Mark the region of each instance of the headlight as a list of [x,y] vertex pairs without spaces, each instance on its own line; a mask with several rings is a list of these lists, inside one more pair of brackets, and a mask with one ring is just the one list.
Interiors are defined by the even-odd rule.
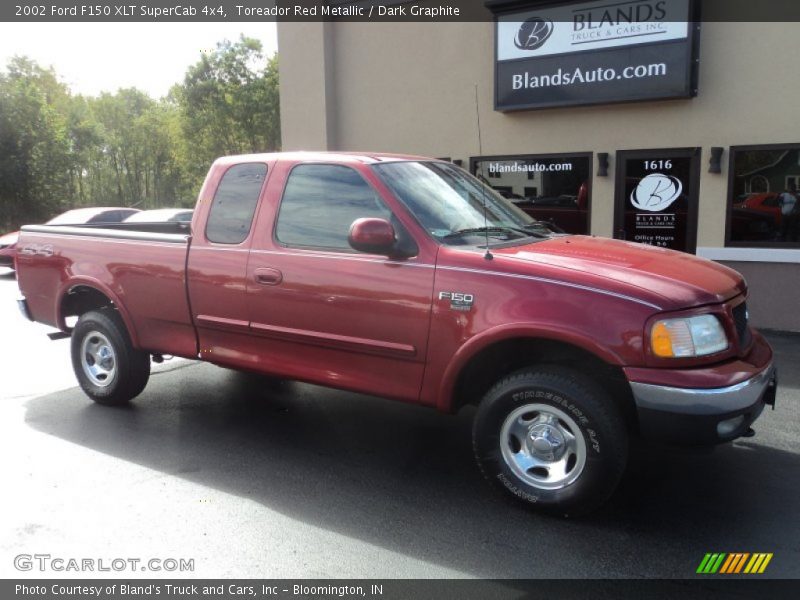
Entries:
[[728,349],[728,341],[722,325],[714,315],[702,315],[693,317],[660,320],[652,325],[650,339],[652,351],[657,357],[670,358],[692,357],[709,355]]

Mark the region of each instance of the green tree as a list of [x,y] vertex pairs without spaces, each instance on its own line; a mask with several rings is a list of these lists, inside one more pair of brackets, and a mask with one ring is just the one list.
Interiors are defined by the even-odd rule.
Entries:
[[81,96],[74,96],[66,112],[67,130],[72,161],[71,170],[71,176],[73,188],[77,203],[81,205],[90,205],[92,189],[88,187],[87,178],[90,172],[90,167],[97,150],[102,144],[100,128],[91,111],[89,100]]
[[72,167],[66,121],[63,111],[69,102],[68,90],[57,79],[53,71],[39,67],[35,62],[23,57],[15,57],[10,62],[5,73],[0,74],[0,219],[6,228],[23,221],[35,222],[48,217],[73,201],[70,173]]
[[25,57],[12,58],[0,77],[0,233],[24,223],[41,222],[65,210],[79,206],[119,205],[152,208],[163,206],[192,206],[211,161],[221,155],[278,150],[280,141],[278,63],[277,55],[267,60],[258,41],[242,37],[235,43],[224,41],[188,69],[183,83],[174,86],[168,98],[156,101],[140,90],[129,88],[91,98],[72,94],[52,69],[45,69]]
[[178,118],[177,107],[168,103],[155,101],[141,91],[134,89],[122,89],[113,94],[103,93],[97,98],[76,97],[71,107],[68,122],[74,162],[73,178],[77,195],[82,205],[106,205],[111,204],[149,208],[184,204],[182,175],[177,158],[179,144],[174,136],[179,131],[173,124]]
[[277,55],[268,60],[263,55],[261,43],[257,40],[242,36],[237,42],[224,41],[218,44],[215,51],[205,55],[187,71],[183,84],[173,87],[171,97],[180,108],[184,137],[193,155],[186,160],[187,172],[199,178],[212,160],[221,155],[275,151],[280,146],[278,63]]
[[169,189],[170,180],[164,175],[171,172],[170,164],[173,159],[172,141],[166,128],[165,121],[169,107],[158,103],[137,89],[123,89],[113,94],[104,93],[90,102],[92,113],[98,126],[101,143],[96,149],[90,173],[93,203],[101,201],[97,196],[99,191],[107,204],[111,199],[116,204],[149,208],[174,202],[174,190]]

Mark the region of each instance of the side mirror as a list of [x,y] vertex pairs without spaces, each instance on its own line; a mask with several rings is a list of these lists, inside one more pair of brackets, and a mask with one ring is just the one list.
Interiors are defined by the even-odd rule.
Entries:
[[358,251],[389,256],[395,254],[396,236],[394,228],[387,220],[379,218],[361,218],[354,221],[350,227],[348,237],[348,241],[351,247]]

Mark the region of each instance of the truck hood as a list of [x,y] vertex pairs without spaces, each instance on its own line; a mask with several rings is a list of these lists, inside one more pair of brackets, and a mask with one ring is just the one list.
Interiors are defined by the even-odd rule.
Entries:
[[653,303],[670,310],[724,302],[747,291],[743,276],[735,271],[717,263],[688,254],[641,244],[588,236],[562,236],[524,246],[492,250],[495,258],[517,271],[536,271],[541,274],[539,265],[571,272],[560,275],[573,282],[627,294]]

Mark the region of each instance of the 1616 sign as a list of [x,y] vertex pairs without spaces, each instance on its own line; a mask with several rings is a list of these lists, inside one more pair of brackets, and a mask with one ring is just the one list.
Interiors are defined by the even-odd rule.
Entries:
[[615,195],[615,235],[626,240],[686,252],[694,252],[696,247],[700,151],[696,148],[683,149],[665,149],[630,151],[622,151],[617,154],[617,187]]
[[574,2],[539,8],[535,2],[525,9],[513,8],[503,11],[508,2],[494,2],[491,7],[496,11],[495,109],[511,110],[643,100],[689,97],[697,94],[698,51],[696,40],[699,18],[696,0],[637,0],[612,2],[598,0],[591,2]]

